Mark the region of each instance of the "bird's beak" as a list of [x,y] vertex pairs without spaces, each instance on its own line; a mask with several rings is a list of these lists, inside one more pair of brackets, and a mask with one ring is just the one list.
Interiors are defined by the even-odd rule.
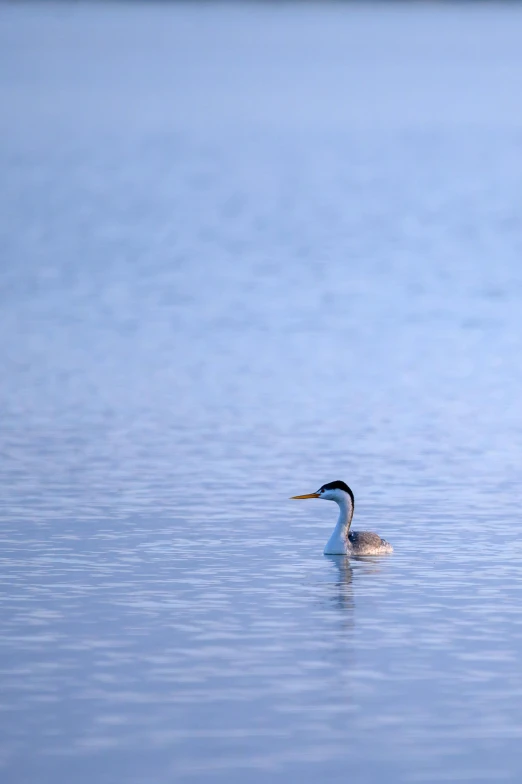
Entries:
[[312,494],[298,495],[290,498],[290,500],[297,500],[314,498],[318,498],[320,497],[318,493],[310,493]]

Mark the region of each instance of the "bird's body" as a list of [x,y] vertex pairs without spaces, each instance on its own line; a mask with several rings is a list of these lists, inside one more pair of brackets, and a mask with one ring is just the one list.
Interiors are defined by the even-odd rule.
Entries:
[[335,481],[324,485],[315,493],[292,497],[296,499],[315,498],[334,501],[338,504],[340,511],[336,526],[324,549],[324,555],[347,555],[362,556],[381,555],[390,553],[394,550],[390,544],[375,533],[364,531],[358,532],[350,530],[354,509],[354,496],[350,488],[343,481]]
[[360,555],[379,555],[393,552],[393,547],[385,540],[375,533],[366,531],[355,531],[348,534],[347,550],[347,554]]

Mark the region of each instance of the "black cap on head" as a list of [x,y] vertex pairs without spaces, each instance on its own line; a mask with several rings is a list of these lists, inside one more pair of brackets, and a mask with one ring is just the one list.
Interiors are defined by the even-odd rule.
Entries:
[[346,483],[341,480],[337,480],[332,482],[324,484],[319,490],[333,490],[337,489],[342,490],[347,493],[350,497],[353,505],[354,505],[354,496],[352,491]]

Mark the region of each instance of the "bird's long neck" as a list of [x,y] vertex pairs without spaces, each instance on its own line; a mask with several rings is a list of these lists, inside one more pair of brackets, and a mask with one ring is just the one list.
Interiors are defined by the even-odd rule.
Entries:
[[349,531],[353,516],[354,511],[354,507],[350,497],[346,493],[346,497],[338,501],[339,511],[339,517],[334,530],[324,550],[324,554],[346,554],[348,550],[347,542]]

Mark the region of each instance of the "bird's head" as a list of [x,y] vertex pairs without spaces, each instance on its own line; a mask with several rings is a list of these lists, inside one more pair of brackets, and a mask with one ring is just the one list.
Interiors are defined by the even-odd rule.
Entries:
[[290,500],[297,500],[313,498],[318,498],[323,500],[334,501],[340,505],[348,503],[353,507],[354,505],[354,496],[352,491],[347,484],[340,480],[338,480],[322,485],[317,492],[308,494],[295,496]]

